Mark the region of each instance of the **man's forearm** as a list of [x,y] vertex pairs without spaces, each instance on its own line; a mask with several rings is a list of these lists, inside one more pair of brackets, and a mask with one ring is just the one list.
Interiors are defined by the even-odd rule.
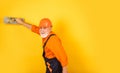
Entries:
[[33,28],[32,27],[32,25],[28,23],[27,23],[21,19],[20,18],[16,18],[17,23],[22,25],[28,28],[29,29]]
[[29,29],[33,28],[32,27],[32,25],[28,23],[23,23],[22,25],[28,28]]

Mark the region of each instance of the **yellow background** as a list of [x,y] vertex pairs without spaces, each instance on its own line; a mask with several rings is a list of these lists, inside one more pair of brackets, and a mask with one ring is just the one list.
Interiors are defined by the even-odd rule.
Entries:
[[4,0],[0,1],[0,73],[45,73],[45,68],[44,61],[42,57],[42,49],[41,40],[40,36],[32,32],[24,27],[20,25],[11,25],[5,24],[3,23],[3,19],[5,16],[18,17],[24,18],[26,21],[32,24],[38,25],[41,18],[47,17],[50,18],[53,24],[53,31],[56,32],[61,39],[64,47],[68,56],[69,61],[68,68],[68,72],[71,73],[120,73],[119,69],[120,69],[120,62],[119,58],[120,58],[119,52],[120,38],[119,40],[120,34],[120,27],[119,29],[120,21],[120,13],[119,2],[117,1],[107,1],[85,0],[58,0],[60,1],[54,0]]

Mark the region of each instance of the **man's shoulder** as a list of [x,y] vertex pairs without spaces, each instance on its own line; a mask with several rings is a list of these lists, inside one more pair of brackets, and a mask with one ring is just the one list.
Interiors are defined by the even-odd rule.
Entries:
[[57,34],[53,32],[50,34],[52,35],[50,39],[53,40],[59,40],[59,38]]

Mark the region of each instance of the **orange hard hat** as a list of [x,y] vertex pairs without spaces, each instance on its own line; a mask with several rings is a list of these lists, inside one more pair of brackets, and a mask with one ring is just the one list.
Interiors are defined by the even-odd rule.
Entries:
[[42,18],[39,24],[40,29],[42,27],[51,27],[52,25],[51,21],[49,21],[51,20],[47,18],[43,18],[43,20]]

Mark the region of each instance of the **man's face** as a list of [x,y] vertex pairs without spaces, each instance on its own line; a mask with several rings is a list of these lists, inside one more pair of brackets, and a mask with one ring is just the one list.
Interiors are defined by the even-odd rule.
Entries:
[[40,31],[40,35],[42,38],[46,38],[49,34],[51,31],[51,27],[40,27],[39,33]]

